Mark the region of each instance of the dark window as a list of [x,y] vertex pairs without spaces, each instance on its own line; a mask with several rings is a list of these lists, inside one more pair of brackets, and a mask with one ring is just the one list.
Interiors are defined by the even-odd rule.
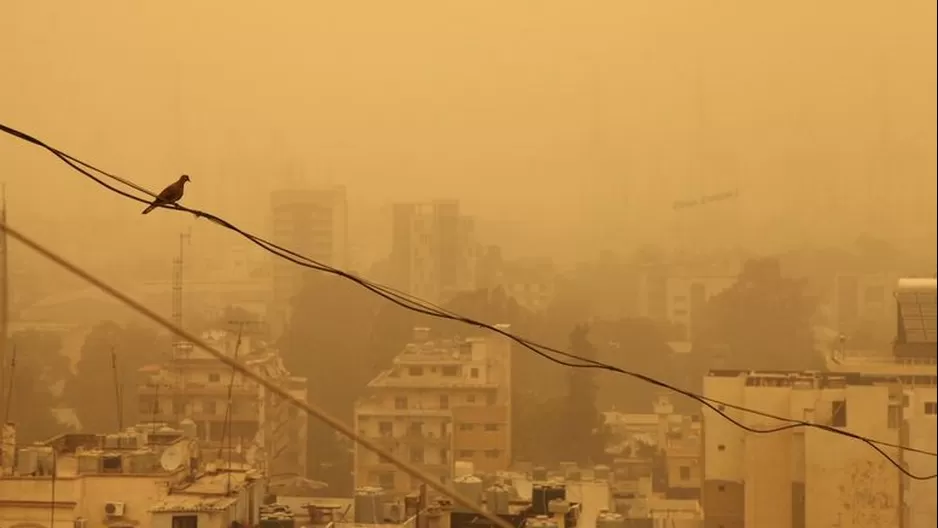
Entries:
[[488,458],[498,458],[500,455],[500,451],[495,449],[485,450],[485,456]]
[[203,413],[212,415],[216,414],[217,410],[216,402],[211,400],[203,401]]
[[459,426],[459,430],[462,431],[469,431],[473,430],[473,424],[469,423],[460,423]]
[[120,456],[106,456],[102,458],[102,471],[106,473],[120,473],[122,470],[122,460]]
[[474,451],[470,450],[460,450],[458,453],[458,457],[463,459],[468,458],[472,458],[474,455]]
[[449,399],[448,395],[440,395],[439,400],[439,404],[441,409],[448,409],[449,407]]
[[682,480],[689,480],[690,478],[691,472],[689,467],[685,466],[681,466],[679,469],[679,473],[681,481]]
[[484,426],[485,431],[498,431],[499,427],[498,424],[485,424],[485,428]]
[[382,436],[391,436],[393,433],[393,422],[379,422],[378,426],[379,432]]
[[938,414],[938,403],[934,402],[925,402],[925,415],[934,415]]
[[419,436],[423,434],[423,422],[418,421],[414,422],[410,422],[409,429],[410,434]]
[[478,378],[479,376],[479,369],[474,367],[470,369],[470,377],[473,378]]
[[412,367],[409,367],[408,371],[410,376],[422,376],[423,374],[423,368],[421,367],[416,366]]
[[208,378],[209,382],[219,382],[221,379],[221,375],[218,373],[209,373]]
[[890,429],[898,429],[900,426],[902,418],[902,407],[898,405],[889,405],[887,412],[887,427]]
[[451,377],[459,375],[459,367],[455,366],[446,366],[441,369],[442,370],[441,375]]
[[405,397],[396,397],[395,400],[395,409],[407,409],[408,405],[407,398]]
[[194,515],[174,515],[172,518],[172,528],[198,528],[198,516]]
[[467,395],[466,399],[467,403],[475,403],[476,398],[475,395],[469,394],[471,395]]
[[410,462],[420,464],[424,463],[424,452],[423,448],[419,447],[414,447],[410,449]]
[[382,488],[388,490],[393,490],[395,487],[395,482],[394,473],[382,473],[378,475],[378,485]]
[[495,392],[487,394],[486,400],[488,405],[495,405],[497,401],[496,395]]
[[831,423],[832,427],[847,427],[847,402],[843,400],[832,402]]

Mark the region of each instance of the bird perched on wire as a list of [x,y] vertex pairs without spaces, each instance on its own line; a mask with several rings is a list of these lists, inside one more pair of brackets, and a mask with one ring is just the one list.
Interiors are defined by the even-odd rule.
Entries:
[[190,181],[189,175],[182,175],[177,181],[171,184],[161,191],[153,202],[146,208],[142,212],[142,214],[147,214],[158,207],[170,204],[175,204],[184,196],[185,184]]

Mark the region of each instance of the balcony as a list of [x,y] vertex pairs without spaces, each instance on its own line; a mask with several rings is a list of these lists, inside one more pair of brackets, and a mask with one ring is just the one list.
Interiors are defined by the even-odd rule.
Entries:
[[452,438],[450,434],[442,434],[430,432],[407,431],[407,433],[400,439],[409,444],[414,444],[436,446],[443,446],[447,447],[450,445]]

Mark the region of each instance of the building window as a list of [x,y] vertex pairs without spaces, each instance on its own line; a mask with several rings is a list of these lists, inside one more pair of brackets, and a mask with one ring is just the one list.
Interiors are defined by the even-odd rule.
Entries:
[[487,458],[494,459],[499,458],[500,454],[500,451],[496,449],[490,449],[485,451],[485,457]]
[[409,426],[409,432],[411,435],[420,436],[423,434],[423,422],[416,421],[418,422],[411,422]]
[[392,436],[393,432],[393,422],[379,422],[378,426],[379,434],[382,436]]
[[889,405],[887,412],[887,427],[890,429],[898,429],[900,426],[902,418],[902,407],[898,405]]
[[394,473],[380,473],[377,477],[378,486],[386,490],[391,490],[395,489],[395,482]]
[[476,398],[475,395],[469,394],[471,395],[467,395],[466,400],[467,403],[475,403]]
[[938,403],[931,401],[933,402],[925,402],[925,415],[934,415],[938,414]]
[[448,409],[449,407],[449,399],[448,395],[440,395],[439,400],[439,404],[441,409]]
[[680,480],[684,481],[685,480],[689,480],[690,478],[691,472],[689,467],[685,466],[680,466],[679,469]]
[[408,405],[407,398],[405,397],[396,397],[394,401],[395,401],[395,409],[407,409]]
[[172,518],[172,522],[171,524],[172,528],[198,528],[198,516],[194,515],[174,515]]
[[460,450],[458,453],[458,457],[462,459],[473,458],[475,454],[474,451],[470,450]]
[[454,377],[459,375],[459,366],[444,366],[441,370],[442,376]]
[[211,400],[203,401],[203,413],[213,415],[217,413],[217,406],[215,401]]
[[423,448],[419,447],[412,447],[410,450],[410,463],[423,464],[424,462],[424,452]]
[[214,383],[220,382],[222,376],[218,373],[210,373],[208,376],[208,381]]
[[101,458],[101,462],[102,472],[107,473],[118,473],[122,472],[122,460],[120,456],[105,456]]
[[459,430],[462,431],[472,431],[473,429],[473,424],[469,423],[460,423],[459,426]]
[[494,392],[487,394],[486,400],[488,405],[493,406],[491,405],[496,405],[497,401],[497,399],[496,395]]
[[474,379],[479,378],[479,369],[474,367],[470,369],[470,377]]
[[413,367],[409,367],[408,372],[410,376],[422,376],[423,374],[423,368],[418,366],[411,366]]
[[831,426],[836,427],[847,427],[847,403],[844,399],[839,401],[833,401],[831,405]]
[[490,423],[484,426],[485,431],[494,432],[499,430],[499,425]]

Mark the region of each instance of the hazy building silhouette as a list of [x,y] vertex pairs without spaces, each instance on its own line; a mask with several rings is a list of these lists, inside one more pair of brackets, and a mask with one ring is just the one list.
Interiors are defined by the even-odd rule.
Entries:
[[[286,189],[273,192],[270,197],[271,209],[272,239],[282,246],[323,264],[344,269],[348,262],[348,211],[346,190],[344,186],[329,186],[317,188]],[[279,257],[274,257],[272,271],[273,296],[269,317],[272,329],[278,336],[290,316],[290,306],[292,299],[300,290],[303,278],[309,270]]]
[[397,287],[426,300],[437,303],[457,292],[475,288],[475,260],[474,219],[461,214],[459,201],[439,200],[429,203],[400,203],[393,206],[391,260],[390,264],[393,281]]

